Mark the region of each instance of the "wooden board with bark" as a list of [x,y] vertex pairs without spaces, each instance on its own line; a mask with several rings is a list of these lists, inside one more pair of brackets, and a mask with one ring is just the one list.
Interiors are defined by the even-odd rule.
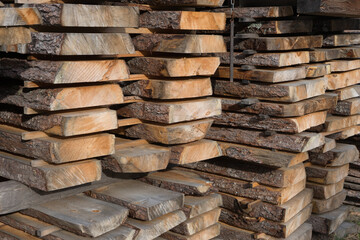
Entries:
[[163,234],[161,236],[160,240],[162,239],[173,240],[187,240],[206,239],[212,239],[219,235],[220,233],[220,225],[221,224],[217,223],[213,225],[208,227],[190,236],[183,235],[175,233],[170,231]]
[[352,98],[347,100],[339,101],[336,106],[336,107],[331,110],[331,113],[335,115],[349,116],[352,115],[360,114],[360,98]]
[[339,101],[342,100],[346,100],[352,98],[360,97],[360,85],[355,85],[341,89],[335,90],[334,93],[338,94]]
[[344,183],[345,179],[343,179],[338,182],[333,184],[329,184],[325,185],[321,183],[322,184],[317,183],[309,182],[308,181],[306,187],[309,188],[313,189],[314,193],[314,198],[321,199],[328,199],[333,196],[337,194],[342,191],[344,187]]
[[311,20],[282,20],[280,21],[261,21],[254,23],[252,23],[240,30],[239,33],[254,33],[264,35],[280,34],[299,33],[308,33],[312,32],[313,25],[313,21]]
[[221,195],[216,193],[211,193],[211,194],[204,196],[185,196],[184,205],[183,210],[187,217],[188,218],[190,219],[207,212],[211,210],[215,209],[223,205],[223,203]]
[[318,0],[314,1],[306,0],[297,0],[298,6],[297,12],[300,14],[307,14],[327,16],[348,17],[360,17],[360,3],[355,0],[342,1],[330,0]]
[[340,207],[343,203],[345,199],[347,194],[345,190],[342,191],[329,198],[324,200],[322,199],[318,199],[314,198],[312,204],[313,202],[313,208],[312,212],[318,214],[324,213],[327,212],[332,211]]
[[[235,7],[233,11],[233,17],[236,18],[241,18],[245,17],[250,18],[269,18],[286,17],[291,16],[294,14],[292,6],[263,6],[261,7]],[[231,9],[229,8],[217,8],[211,11],[219,12],[223,12],[226,13],[226,18],[231,18]]]
[[338,182],[345,178],[348,174],[349,168],[349,164],[346,164],[342,166],[334,167],[324,167],[312,164],[310,162],[306,163],[305,162],[305,167],[308,181],[324,184],[333,184]]
[[328,82],[328,89],[331,90],[336,90],[342,88],[348,87],[360,83],[360,79],[359,81],[360,75],[360,69],[356,69],[356,70],[349,71],[340,73],[332,74],[325,76]]

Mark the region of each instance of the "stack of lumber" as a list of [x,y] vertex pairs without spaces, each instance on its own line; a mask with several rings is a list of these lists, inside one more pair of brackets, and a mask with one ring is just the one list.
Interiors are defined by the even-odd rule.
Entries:
[[145,177],[143,180],[153,185],[179,192],[184,193],[185,197],[183,210],[186,216],[186,221],[177,226],[161,236],[161,239],[176,240],[205,240],[212,239],[220,234],[220,223],[218,222],[221,212],[222,198],[220,194],[214,193],[212,182],[195,173],[184,171],[181,168],[177,169],[175,169],[159,172],[152,173]]

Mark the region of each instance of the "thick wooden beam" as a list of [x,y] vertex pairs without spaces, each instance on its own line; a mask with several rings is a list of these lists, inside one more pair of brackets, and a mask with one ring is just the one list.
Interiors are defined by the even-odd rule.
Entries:
[[327,184],[327,185],[309,182],[307,182],[306,187],[309,188],[313,189],[314,193],[314,198],[319,199],[328,199],[333,196],[337,194],[342,191],[344,187],[344,183],[345,179],[343,179],[338,182],[333,184]]
[[345,178],[348,174],[349,168],[349,164],[346,164],[342,166],[334,167],[324,167],[312,164],[310,162],[306,163],[305,162],[305,167],[308,181],[324,184],[333,184],[338,182]]
[[326,16],[349,17],[360,17],[360,3],[355,0],[342,1],[330,0],[314,0],[316,1],[308,0],[297,0],[298,5],[297,12],[300,14],[304,14],[321,15]]
[[334,35],[330,35],[325,37],[324,40],[323,45],[327,47],[346,46],[351,45],[355,45],[360,43],[359,39],[360,35],[360,34],[336,34]]
[[339,101],[336,106],[336,107],[331,110],[331,113],[335,115],[349,116],[353,115],[360,114],[360,98],[351,98],[353,99],[342,100],[344,101]]
[[223,203],[221,195],[216,193],[211,193],[211,194],[204,196],[185,196],[184,206],[182,210],[183,210],[186,215],[189,219],[193,218],[207,212],[217,208],[223,205]]
[[360,83],[360,79],[359,81],[360,75],[360,69],[350,71],[341,73],[332,74],[325,76],[328,82],[328,89],[330,90],[334,90],[347,87],[353,85]]
[[313,208],[312,212],[318,214],[324,213],[327,212],[332,211],[340,207],[343,203],[345,199],[347,194],[345,190],[342,191],[327,199],[318,199],[314,198],[312,204],[313,202]]

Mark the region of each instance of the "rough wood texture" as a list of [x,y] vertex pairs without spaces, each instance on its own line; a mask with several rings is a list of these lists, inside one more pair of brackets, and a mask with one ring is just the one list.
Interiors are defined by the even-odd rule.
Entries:
[[360,68],[360,60],[334,60],[329,62],[325,63],[327,64],[330,64],[332,73],[333,72],[341,72],[348,71]]
[[12,88],[6,87],[1,87],[0,99],[0,103],[10,104],[22,107],[26,107],[38,110],[53,111],[71,109],[90,107],[106,105],[120,104],[124,102],[122,91],[119,85],[115,84],[103,84],[105,85],[62,88],[48,89],[37,89],[29,91],[25,91],[24,89],[16,87]]
[[360,69],[356,69],[356,70],[349,71],[347,72],[339,73],[328,75],[326,77],[328,81],[328,89],[330,90],[334,90],[347,87],[353,85],[360,83],[360,79],[359,81],[360,75]]
[[321,183],[321,184],[309,182],[307,182],[306,187],[309,188],[313,189],[314,193],[314,198],[319,199],[328,199],[333,196],[342,191],[344,186],[344,180],[346,179],[343,179],[338,182],[333,184],[329,184],[325,185]]
[[221,114],[221,100],[217,98],[206,98],[204,99],[200,99],[166,102],[151,102],[147,101],[145,102],[133,103],[129,105],[124,106],[117,110],[117,113],[123,117],[131,117],[154,122],[170,124],[181,122],[213,117],[217,116]]
[[328,235],[334,232],[337,228],[339,226],[344,222],[348,215],[349,211],[348,207],[347,206],[343,206],[335,210],[322,214],[312,214],[308,222],[312,224],[313,226],[313,231],[316,232]]
[[170,159],[169,162],[175,164],[184,164],[203,161],[204,160],[210,159],[222,156],[222,152],[221,149],[216,141],[206,140],[208,139],[204,139],[191,143],[172,146],[171,149]]
[[[241,79],[257,81],[274,83],[290,81],[302,79],[306,78],[306,72],[305,67],[293,67],[273,69],[256,69],[245,71],[238,67],[234,67],[234,79]],[[230,78],[230,71],[229,67],[225,66],[220,66],[215,74],[215,77],[222,78]]]
[[24,214],[28,215],[64,229],[82,236],[97,237],[120,226],[126,219],[128,214],[128,210],[122,206],[97,200],[81,194],[59,200],[52,201],[38,205],[23,211]]
[[304,165],[302,164],[298,164],[289,168],[280,168],[276,169],[262,165],[250,164],[246,162],[236,161],[229,159],[219,158],[217,159],[213,159],[206,161],[189,164],[184,165],[184,167],[201,171],[215,174],[238,179],[255,182],[266,185],[277,187],[287,187],[297,183],[302,180],[306,177]]
[[349,164],[346,164],[342,166],[336,167],[323,167],[311,164],[312,163],[305,163],[305,167],[308,181],[325,184],[331,184],[336,183],[340,181],[345,178],[348,174],[349,168]]
[[208,239],[212,239],[219,235],[220,233],[220,224],[218,223],[215,224],[205,229],[190,236],[186,236],[179,234],[171,232],[167,232],[162,235],[161,234],[162,239],[173,240],[193,240]]
[[127,62],[132,73],[144,74],[150,76],[177,77],[204,76],[213,75],[220,63],[220,59],[216,57],[204,57],[182,58],[170,58],[148,57],[143,57],[139,58],[134,58]]
[[[283,67],[301,64],[308,63],[310,62],[310,57],[309,52],[305,51],[300,51],[296,52],[291,52],[269,53],[257,53],[253,55],[245,55],[241,53],[234,53],[234,65],[250,65],[268,67]],[[219,57],[222,64],[230,64],[230,53],[218,53],[214,55]]]
[[8,28],[0,28],[0,45],[7,45],[22,44],[26,44],[31,42],[31,33],[30,29],[22,27],[12,27]]
[[313,25],[313,21],[311,20],[283,20],[281,21],[264,21],[253,23],[250,24],[240,31],[242,33],[254,33],[264,35],[277,34],[300,33],[308,33],[312,31]]
[[337,143],[335,139],[333,139],[325,137],[325,143],[321,146],[313,149],[309,151],[309,156],[311,153],[313,158],[319,154],[321,154],[320,155],[329,151],[335,148]]
[[223,112],[220,116],[214,116],[214,125],[221,125],[226,126],[247,128],[259,130],[264,130],[280,132],[287,133],[300,133],[306,130],[324,123],[328,120],[326,118],[327,112],[323,111],[321,112],[311,113],[300,117],[290,118],[270,118],[264,119],[257,115],[242,113]]
[[87,82],[93,82],[116,81],[129,78],[129,74],[128,69],[124,60],[113,60],[91,61],[48,61],[40,60],[32,61],[20,59],[14,59],[4,58],[0,60],[0,76],[5,78],[20,79],[24,81],[29,81],[48,84],[65,84]]
[[238,214],[232,212],[223,208],[220,218],[221,221],[227,224],[247,229],[258,232],[262,232],[269,235],[280,238],[286,238],[289,236],[308,219],[311,214],[312,205],[310,204],[307,206],[290,220],[284,223],[280,223],[271,221],[266,219],[261,221],[257,219],[247,218]]
[[345,190],[344,190],[327,199],[323,200],[314,198],[312,204],[313,202],[313,208],[312,212],[318,214],[319,214],[327,212],[332,211],[340,207],[343,203],[345,199],[347,194]]
[[149,240],[154,239],[162,234],[166,233],[168,231],[186,220],[186,216],[181,210],[177,210],[177,211],[164,215],[155,219],[151,221],[144,221],[128,218],[125,225],[133,228],[139,230],[138,234],[135,236],[135,240]]
[[212,95],[212,88],[210,78],[191,78],[193,79],[171,80],[163,80],[159,79],[143,80],[132,82],[124,86],[123,85],[123,89],[124,95],[129,95],[155,99],[175,99],[192,98],[208,96]]
[[[244,17],[253,18],[271,18],[284,17],[291,16],[295,13],[293,13],[293,8],[290,6],[261,6],[259,7],[237,7],[233,10],[233,14],[234,18],[240,18]],[[231,9],[229,8],[217,8],[212,11],[219,12],[225,12],[227,18],[231,18]]]
[[0,26],[4,27],[19,26],[38,25],[42,23],[41,19],[40,14],[37,9],[33,8],[23,7],[25,8],[15,8],[5,7],[0,9]]
[[145,180],[153,185],[175,191],[183,193],[186,195],[200,196],[207,195],[211,189],[212,185],[211,181],[201,178],[198,174],[185,171],[177,170],[167,170],[169,171],[151,173],[145,177]]
[[117,120],[116,111],[105,108],[100,108],[98,109],[86,110],[44,115],[27,115],[19,113],[7,111],[8,110],[0,110],[0,122],[2,123],[11,125],[16,127],[28,129],[36,131],[43,131],[47,133],[62,136],[72,136],[98,132],[115,129],[117,128]]
[[[17,154],[23,155],[32,158],[37,158],[48,162],[57,164],[107,155],[114,153],[114,136],[106,133],[79,137],[65,138],[43,137],[27,141],[22,141],[22,135],[25,131],[21,129],[10,127],[11,126],[0,125],[0,149]],[[86,151],[83,150],[85,146]]]
[[3,226],[0,226],[0,236],[2,239],[9,240],[7,239],[14,240],[20,240],[24,239],[31,240],[39,240],[40,238],[35,237],[22,231],[16,229],[5,225],[1,225]]
[[51,165],[41,161],[41,166],[32,166],[32,159],[22,157],[4,152],[0,152],[0,162],[2,167],[0,171],[0,175],[3,177],[21,182],[31,187],[45,191],[52,191],[72,187],[91,182],[100,180],[101,176],[101,165],[99,161],[95,160],[88,160],[80,161],[58,165]]
[[233,98],[221,98],[222,102],[222,109],[225,111],[238,112],[258,114],[262,114],[271,116],[282,117],[291,117],[302,116],[311,113],[331,109],[335,107],[337,103],[337,94],[331,93],[327,93],[320,96],[294,103],[278,103],[258,101],[250,104],[245,104],[245,100],[249,101],[253,99],[246,99],[244,100]]
[[313,1],[307,0],[297,0],[298,5],[297,12],[300,14],[311,14],[328,16],[349,17],[360,17],[360,3],[355,0],[340,1],[332,0],[317,0]]
[[360,48],[356,46],[354,47],[350,47],[330,48],[318,48],[311,51],[310,52],[310,61],[313,62],[317,62],[328,61],[336,59],[354,59],[359,58],[360,52]]
[[124,130],[125,135],[129,137],[140,138],[146,139],[151,142],[156,142],[166,144],[182,144],[191,142],[199,140],[204,138],[206,133],[209,129],[213,121],[214,120],[208,119],[203,120],[199,120],[190,122],[173,124],[169,125],[159,125],[147,123],[144,123],[130,127]]
[[323,45],[329,47],[342,46],[355,45],[360,43],[359,39],[360,35],[360,34],[338,34],[334,35],[330,35],[325,37],[324,40]]
[[214,87],[214,94],[224,96],[234,96],[244,98],[258,98],[264,100],[282,102],[296,102],[310,98],[322,95],[324,94],[327,87],[327,81],[324,77],[311,80],[302,80],[291,82],[275,84],[269,85],[257,84],[242,85],[241,82],[233,82],[221,80],[215,80]]
[[224,156],[234,159],[248,162],[262,164],[279,168],[284,167],[288,167],[293,166],[304,161],[308,159],[308,155],[307,152],[301,153],[296,153],[298,154],[293,153],[278,151],[274,151],[266,149],[260,148],[251,147],[244,145],[222,142],[218,142],[221,148]]
[[217,35],[191,35],[179,34],[175,35],[169,34],[143,34],[132,38],[132,40],[136,50],[141,51],[159,52],[172,53],[209,53],[226,52],[226,46],[224,41],[223,36]]
[[188,219],[193,218],[199,215],[219,207],[223,205],[223,203],[222,198],[220,194],[212,193],[206,196],[185,196],[184,206],[182,210],[183,210],[187,217]]
[[[223,5],[224,1],[225,0],[127,0],[124,2],[128,2],[142,4],[147,4],[153,6],[183,6],[202,7],[219,7]],[[20,1],[26,1],[24,0],[17,0]]]
[[336,107],[331,110],[331,113],[335,115],[349,116],[352,115],[360,114],[360,98],[351,98],[353,99],[349,99],[341,101],[337,103]]
[[328,115],[326,119],[326,121],[324,125],[324,131],[329,132],[334,131],[345,128],[354,126],[360,124],[360,115],[346,116],[340,116]]
[[310,150],[320,146],[324,144],[324,138],[321,134],[311,133],[305,132],[297,134],[274,134],[270,136],[265,135],[265,133],[261,131],[245,130],[244,129],[220,127],[212,126],[206,136],[206,138],[216,140],[236,143],[249,145],[257,147],[262,147],[272,149],[294,152],[306,152]]
[[226,21],[225,13],[205,12],[181,11],[150,11],[140,15],[139,24],[140,27],[155,29],[190,30],[220,30],[220,31],[225,29]]
[[165,169],[169,163],[170,153],[170,149],[165,147],[150,144],[146,143],[136,144],[136,141],[128,140],[126,139],[116,138],[115,143],[115,153],[105,157],[101,158],[101,162],[103,169],[107,169],[113,172],[126,173],[140,173],[156,171]]
[[123,206],[129,209],[129,217],[148,221],[177,210],[183,207],[184,202],[184,198],[183,194],[156,187],[139,181],[131,180],[122,180],[120,182],[89,191],[89,195],[94,198]]
[[307,73],[306,77],[309,78],[313,78],[322,77],[326,75],[331,74],[331,67],[329,64],[325,64],[319,63],[317,64],[308,64],[304,65]]
[[347,144],[337,143],[335,148],[327,152],[323,153],[309,153],[309,158],[310,162],[317,165],[326,166],[341,166],[352,162],[358,159],[359,157],[359,152],[356,147],[357,146]]

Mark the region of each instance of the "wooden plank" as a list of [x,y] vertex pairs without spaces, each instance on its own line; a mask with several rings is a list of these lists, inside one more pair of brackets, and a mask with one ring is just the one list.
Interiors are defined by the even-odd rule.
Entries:
[[170,159],[169,162],[175,164],[181,164],[179,165],[190,163],[197,162],[222,156],[222,152],[221,149],[216,141],[206,140],[208,139],[203,139],[198,141],[186,144],[176,145],[172,146],[171,149]]
[[343,203],[345,199],[347,194],[345,190],[342,191],[329,198],[324,200],[322,199],[318,199],[314,198],[313,201],[313,208],[312,212],[318,214],[324,213],[327,212],[332,211],[340,207]]
[[7,45],[22,44],[26,44],[31,42],[31,33],[30,29],[22,27],[11,27],[7,28],[0,28],[0,45]]
[[118,205],[94,199],[81,194],[62,199],[52,201],[38,205],[23,211],[22,213],[41,220],[66,230],[82,236],[97,237],[118,227],[126,220],[128,213],[128,209]]
[[327,184],[327,185],[309,182],[307,182],[306,187],[309,188],[313,189],[314,193],[314,198],[319,199],[328,199],[333,196],[337,194],[343,190],[344,184],[344,180],[346,179],[343,179],[338,182],[333,184]]
[[345,128],[354,126],[360,124],[360,115],[344,116],[339,116],[329,115],[326,117],[326,121],[324,125],[324,131],[329,132],[334,131]]
[[281,83],[268,85],[251,83],[247,85],[244,85],[240,82],[233,82],[220,80],[216,79],[214,82],[214,94],[222,96],[234,96],[244,98],[257,98],[262,100],[282,102],[296,102],[314,97],[319,96],[324,94],[327,87],[327,80],[324,78],[317,78],[312,80],[300,80],[292,82]]
[[122,180],[117,183],[108,185],[100,188],[91,190],[88,194],[92,197],[100,200],[110,202],[124,207],[129,209],[129,217],[147,221],[155,219],[168,213],[173,212],[182,208],[184,203],[184,195],[180,193],[167,190],[144,183],[140,181],[130,180]]
[[305,67],[307,73],[306,77],[309,78],[315,78],[322,77],[326,75],[331,74],[331,68],[329,64],[325,64],[319,63],[317,64],[306,64]]
[[145,57],[139,58],[134,58],[127,62],[132,73],[140,73],[149,76],[179,77],[202,76],[206,76],[213,75],[220,63],[219,58],[215,57],[198,57],[176,58]]
[[[234,67],[234,79],[242,79],[256,81],[274,83],[283,82],[302,79],[306,78],[306,72],[305,67],[302,66],[298,67],[294,67],[266,69],[256,69],[244,71],[239,67]],[[215,74],[215,77],[222,78],[230,78],[230,71],[229,67],[225,66],[220,66]]]
[[335,210],[322,214],[315,214],[311,215],[309,221],[313,226],[313,231],[316,232],[328,235],[334,232],[337,228],[339,226],[344,222],[348,215],[349,211],[348,207],[347,206],[343,206]]
[[344,1],[328,0],[318,0],[314,1],[304,0],[297,0],[298,5],[297,12],[300,14],[307,14],[328,16],[349,17],[360,17],[360,6],[359,2],[355,0],[351,0],[343,2]]
[[349,164],[346,164],[342,166],[336,167],[325,167],[314,165],[309,162],[305,163],[305,167],[308,181],[324,184],[331,184],[336,183],[340,181],[345,178],[348,174],[349,168]]
[[103,85],[91,86],[73,87],[49,89],[39,89],[28,91],[14,87],[2,87],[0,96],[1,98],[0,103],[10,104],[22,107],[29,107],[37,110],[52,111],[100,106],[105,105],[111,105],[123,103],[124,100],[121,88],[118,84],[105,84]]
[[[115,153],[101,158],[102,169],[107,169],[113,172],[126,173],[139,173],[156,171],[165,169],[168,164],[170,156],[170,149],[165,147],[144,143],[140,145],[132,145],[132,140],[116,138],[115,145]],[[129,145],[124,147],[124,144]]]
[[309,52],[310,56],[310,61],[313,62],[320,62],[333,60],[338,59],[354,59],[359,58],[360,53],[360,49],[357,45],[352,47],[348,47],[332,48],[318,48],[313,50]]
[[145,28],[155,29],[188,30],[225,30],[226,20],[225,13],[205,12],[183,11],[150,11],[144,13],[140,15],[139,22],[139,26]]
[[332,74],[325,76],[328,82],[328,90],[335,90],[341,88],[343,88],[360,83],[360,80],[357,79],[360,78],[360,69],[350,71],[341,73]]
[[[0,140],[0,149],[17,154],[26,156],[30,158],[34,158],[41,159],[48,162],[58,164],[96,157],[112,154],[114,151],[114,135],[104,133],[77,137],[67,138],[44,137],[22,142],[22,134],[27,131],[4,125],[0,125],[0,131],[1,135]],[[84,151],[84,147],[86,147],[87,151]]]
[[356,60],[335,60],[325,63],[331,65],[331,71],[334,72],[341,72],[353,70],[360,68],[360,60],[354,59]]
[[323,238],[325,236],[329,239],[341,239],[357,235],[359,231],[359,228],[357,224],[349,222],[344,221],[332,234],[328,235],[326,235],[319,233],[314,232],[313,235],[314,240]]
[[199,140],[204,138],[206,133],[209,129],[213,121],[212,119],[206,119],[183,123],[179,123],[168,125],[160,125],[149,123],[145,123],[133,126],[130,127],[124,130],[124,134],[129,137],[140,138],[146,139],[151,142],[156,142],[166,144],[183,144]]
[[226,48],[223,36],[219,35],[204,35],[178,34],[174,35],[170,34],[142,34],[133,38],[132,39],[134,46],[135,44],[135,49],[139,51],[161,52],[170,53],[207,53],[226,52]]
[[339,100],[344,100],[357,97],[360,97],[360,85],[356,85],[348,87],[341,89],[337,89],[339,90],[334,91],[334,93],[338,94],[339,98]]
[[[289,52],[267,53],[257,53],[253,55],[245,55],[242,53],[234,53],[234,65],[250,65],[266,67],[283,67],[301,64],[308,63],[310,62],[310,56],[308,51],[299,51],[295,52]],[[222,64],[230,64],[230,53],[217,53],[212,55],[219,57]]]
[[[173,0],[127,0],[127,2],[142,4],[147,4],[151,6],[181,6],[186,7],[184,6],[191,7],[189,6],[196,7],[219,7],[223,5],[224,1],[225,0],[191,0],[184,2],[185,1]],[[19,1],[29,1],[27,0],[16,0]],[[30,0],[33,1],[35,0]]]
[[[233,11],[233,17],[236,18],[241,18],[245,17],[250,18],[269,18],[286,17],[291,16],[294,14],[292,6],[262,6],[260,7],[236,7]],[[226,18],[231,18],[231,9],[229,8],[217,8],[211,11],[219,12],[223,12],[226,13]]]
[[64,84],[88,82],[118,81],[122,79],[128,79],[130,76],[126,64],[124,60],[118,60],[72,61],[54,61],[40,60],[32,61],[21,59],[14,59],[4,58],[0,60],[0,76],[4,78],[9,78],[47,84]]
[[[328,93],[312,98],[301,101],[294,103],[279,103],[269,102],[257,101],[253,99],[246,99],[244,100],[233,98],[221,98],[222,102],[222,109],[225,111],[238,112],[258,114],[263,114],[271,116],[282,117],[291,117],[302,116],[311,113],[330,109],[336,106],[337,102],[337,94],[331,93]],[[246,105],[246,100],[250,103]]]
[[171,232],[167,232],[161,235],[161,236],[163,239],[174,240],[187,240],[206,239],[212,239],[220,234],[220,224],[218,223],[215,224],[205,229],[190,236],[186,236]]
[[43,114],[39,115],[31,115],[31,116],[5,110],[0,110],[0,123],[9,124],[21,128],[29,129],[35,131],[42,131],[46,133],[61,136],[72,136],[98,132],[115,129],[117,128],[117,120],[116,111],[105,108],[100,108],[96,109],[59,113],[46,115]]
[[197,174],[185,171],[175,170],[169,170],[162,172],[156,172],[148,174],[145,178],[145,180],[155,186],[156,186],[183,193],[186,195],[200,196],[207,195],[210,191],[212,187],[212,182],[202,178]]
[[150,101],[135,103],[130,104],[120,108],[117,111],[118,114],[123,117],[130,117],[160,123],[170,124],[201,119],[206,118],[214,117],[221,114],[221,103],[220,99],[216,98],[200,98],[202,99],[186,100],[167,102],[154,102]]
[[135,240],[142,240],[153,239],[163,234],[178,225],[186,220],[186,216],[181,210],[177,210],[177,211],[167,214],[150,221],[144,221],[128,218],[125,225],[133,228],[139,231],[137,235],[135,236]]
[[265,219],[277,222],[287,222],[312,202],[313,197],[312,190],[308,189],[304,189],[304,190],[286,202],[280,205],[276,205],[268,203],[261,201],[240,197],[224,193],[221,193],[224,202],[223,207],[235,213],[238,213],[242,215],[247,218]]
[[24,239],[31,240],[39,240],[40,238],[35,237],[28,234],[24,232],[8,226],[4,225],[0,227],[0,237],[3,239],[20,240]]
[[72,187],[91,182],[100,180],[101,176],[101,165],[99,161],[95,160],[88,160],[80,161],[58,165],[51,165],[44,162],[41,166],[31,166],[31,159],[22,157],[4,152],[0,152],[0,164],[3,166],[0,171],[0,175],[3,177],[21,182],[31,187],[45,191],[52,191]]
[[331,114],[337,115],[348,116],[353,115],[360,114],[360,98],[351,98],[353,99],[342,100],[344,101],[339,101],[336,106],[336,107],[331,110]]
[[222,198],[220,194],[212,193],[211,194],[204,196],[185,196],[184,206],[182,210],[183,210],[188,219],[190,219],[207,212],[222,206],[223,203]]
[[42,20],[40,15],[36,8],[31,8],[26,7],[22,8],[19,8],[5,7],[0,9],[0,26],[5,27],[17,26],[21,26],[38,25],[42,23]]
[[262,164],[279,168],[284,167],[290,167],[302,162],[308,159],[308,155],[307,152],[299,153],[298,154],[280,151],[274,151],[266,149],[260,148],[251,147],[244,145],[222,142],[218,141],[219,145],[222,149],[223,155],[233,159],[254,163]]
[[322,134],[330,138],[332,138],[336,140],[340,140],[349,138],[350,137],[354,136],[358,134],[360,134],[360,125],[355,125],[357,126],[352,126],[347,128],[341,129],[335,131],[329,132],[323,132]]
[[317,165],[326,166],[341,166],[352,162],[358,159],[359,157],[359,152],[356,147],[357,146],[347,144],[337,143],[335,148],[325,153],[309,153],[309,158],[310,162]]
[[330,35],[325,37],[324,40],[323,45],[327,47],[343,46],[354,45],[359,44],[360,42],[359,40],[360,34],[337,34],[333,35]]
[[325,137],[325,141],[324,145],[321,146],[313,149],[309,151],[309,155],[311,154],[315,155],[316,154],[320,154],[320,155],[329,151],[335,148],[337,143],[335,139],[333,139]]
[[280,238],[286,238],[289,236],[308,219],[311,214],[312,205],[310,204],[306,207],[291,219],[285,223],[281,223],[275,222],[268,220],[258,221],[258,219],[253,219],[242,216],[225,209],[223,209],[220,218],[221,221],[227,224],[237,227],[245,228],[254,231],[258,232],[262,232],[269,235]]
[[283,20],[279,21],[263,21],[249,24],[249,25],[243,28],[240,32],[243,33],[255,33],[263,35],[278,34],[301,33],[308,33],[312,32],[313,25],[313,21],[311,20]]
[[306,177],[305,170],[303,164],[298,164],[294,166],[287,168],[281,168],[275,169],[272,167],[262,165],[250,164],[247,162],[236,161],[229,159],[218,158],[216,159],[211,159],[207,161],[200,162],[189,164],[184,165],[183,167],[224,176],[237,179],[241,179],[247,181],[251,181],[266,185],[277,187],[287,187],[297,183],[302,180]]
[[357,184],[345,182],[344,184],[344,188],[357,191],[360,191],[360,186]]

